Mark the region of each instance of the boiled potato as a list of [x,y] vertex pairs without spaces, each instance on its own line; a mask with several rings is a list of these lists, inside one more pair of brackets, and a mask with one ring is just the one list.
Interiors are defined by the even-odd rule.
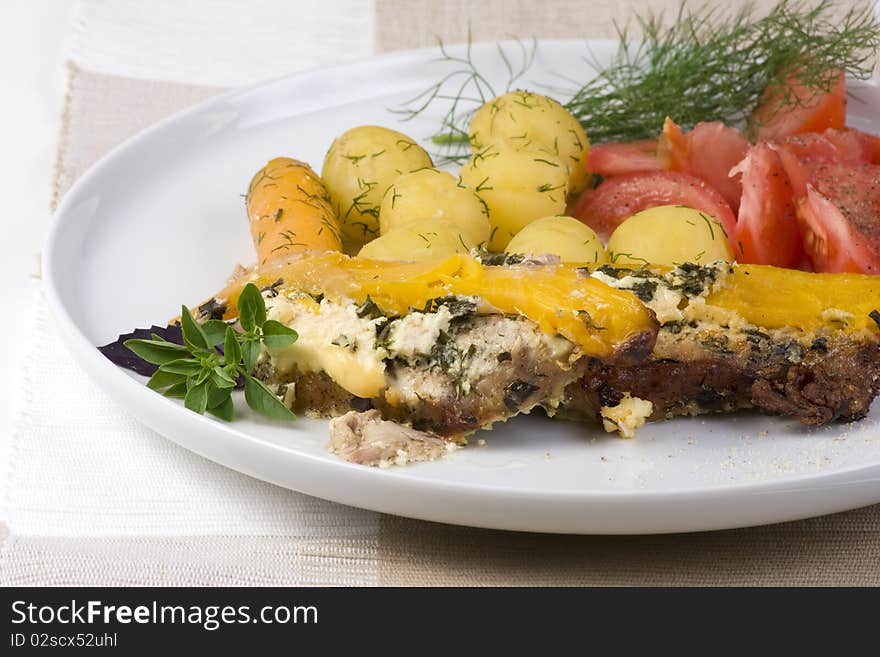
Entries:
[[405,261],[418,261],[443,258],[458,253],[467,253],[468,249],[464,246],[460,232],[455,226],[441,224],[433,219],[424,219],[411,222],[401,227],[396,228],[369,242],[361,248],[358,257],[380,260]]
[[595,264],[599,265],[607,262],[606,251],[598,235],[589,227],[577,219],[566,216],[553,216],[537,219],[529,224],[513,237],[505,249],[510,253],[538,256],[547,254],[558,255],[562,262]]
[[578,194],[586,188],[590,180],[587,165],[589,150],[589,142],[583,127],[577,119],[559,103],[549,97],[522,90],[507,93],[486,103],[474,114],[469,127],[469,136],[474,150],[479,150],[500,139],[508,140],[519,148],[546,150],[558,156],[569,171],[568,194]]
[[615,229],[608,242],[610,257],[615,264],[635,265],[654,264],[673,266],[686,262],[705,264],[720,260],[733,261],[733,253],[724,231],[720,224],[707,214],[698,210],[678,205],[669,205],[651,208],[637,213],[628,218]]
[[325,157],[322,170],[322,178],[342,227],[343,237],[348,245],[360,245],[379,235],[379,219],[381,201],[386,190],[396,178],[403,174],[419,169],[434,166],[426,151],[404,134],[387,128],[367,125],[350,129],[337,138],[332,144]]
[[385,193],[380,209],[379,218],[380,233],[384,235],[415,220],[432,219],[440,225],[455,225],[461,233],[468,248],[487,244],[490,232],[488,213],[480,198],[471,190],[460,184],[452,174],[435,169],[423,169],[398,177]]
[[561,214],[565,208],[568,173],[560,159],[553,154],[519,149],[508,141],[499,141],[472,155],[462,168],[460,174],[463,183],[475,191],[485,203],[488,209],[491,227],[489,250],[502,253],[512,237],[533,220],[542,217]]

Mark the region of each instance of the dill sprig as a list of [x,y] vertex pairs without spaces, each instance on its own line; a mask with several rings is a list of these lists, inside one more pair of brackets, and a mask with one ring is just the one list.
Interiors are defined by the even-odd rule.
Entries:
[[[870,78],[880,43],[880,32],[870,4],[864,3],[837,17],[834,0],[822,0],[813,5],[795,0],[782,0],[766,16],[758,17],[750,4],[732,14],[709,7],[690,9],[682,4],[670,26],[659,13],[637,18],[633,24],[617,28],[620,44],[610,63],[604,65],[590,52],[586,58],[590,80],[574,90],[556,90],[559,98],[571,98],[563,104],[584,126],[593,143],[656,138],[667,115],[687,129],[699,122],[715,120],[742,127],[767,90],[781,87],[779,111],[811,102],[813,95],[797,95],[780,83],[790,79],[817,94],[829,91],[841,69],[856,79]],[[408,120],[423,113],[437,101],[450,103],[432,140],[442,151],[435,156],[442,162],[460,161],[468,156],[468,123],[481,104],[510,90],[526,75],[534,60],[537,43],[517,41],[511,50],[498,43],[498,53],[509,75],[503,89],[495,89],[471,57],[470,29],[465,56],[454,56],[440,42],[441,60],[457,67],[398,111]]]
[[[810,103],[815,95],[829,91],[841,69],[854,78],[870,77],[880,40],[880,33],[870,4],[850,9],[844,17],[835,21],[829,16],[835,5],[831,0],[824,0],[813,6],[783,0],[762,18],[756,18],[750,5],[725,18],[718,9],[686,10],[682,4],[673,25],[665,25],[660,14],[637,20],[638,41],[634,41],[628,28],[619,29],[620,45],[610,65],[603,67],[593,58],[590,63],[598,75],[575,92],[566,106],[587,128],[592,141],[601,142],[655,138],[667,115],[688,129],[700,121],[719,121],[742,126],[768,89],[785,88],[778,111]],[[782,84],[787,78],[813,92],[798,96]]]
[[478,69],[473,59],[471,31],[469,26],[465,53],[462,57],[451,54],[439,39],[438,46],[441,54],[436,61],[452,64],[456,68],[445,75],[423,92],[406,102],[400,109],[391,111],[402,115],[404,122],[421,114],[437,101],[447,101],[451,103],[440,121],[440,127],[431,139],[434,144],[441,147],[442,152],[432,154],[434,160],[440,164],[460,161],[467,158],[466,147],[469,141],[468,126],[470,118],[479,107],[488,101],[511,90],[532,66],[538,42],[534,39],[527,43],[518,39],[514,40],[514,46],[506,48],[502,43],[496,44],[497,53],[507,72],[507,80],[503,87],[495,87]]

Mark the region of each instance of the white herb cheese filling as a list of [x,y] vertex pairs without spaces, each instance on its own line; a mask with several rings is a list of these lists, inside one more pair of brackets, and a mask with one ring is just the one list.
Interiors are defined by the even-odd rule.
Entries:
[[430,354],[440,338],[441,333],[448,332],[453,316],[446,305],[438,307],[435,313],[413,312],[393,322],[387,348],[390,356],[405,358]]
[[386,387],[385,364],[386,351],[376,346],[377,324],[385,320],[358,317],[357,305],[352,302],[340,302],[324,299],[319,303],[307,295],[291,297],[280,295],[266,300],[268,318],[278,321],[297,331],[299,337],[295,343],[282,349],[266,350],[278,372],[288,372],[296,368],[303,372],[324,372],[339,385],[354,395],[367,398],[376,396]]

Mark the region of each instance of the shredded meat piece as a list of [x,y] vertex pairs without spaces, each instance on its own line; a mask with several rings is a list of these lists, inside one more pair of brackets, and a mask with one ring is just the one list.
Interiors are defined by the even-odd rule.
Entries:
[[383,420],[378,410],[369,410],[364,412],[351,411],[340,417],[332,419],[329,424],[330,439],[327,449],[344,460],[363,465],[385,467],[392,465],[403,465],[409,462],[436,460],[457,447],[454,443],[449,442],[433,434],[416,430],[391,421]]

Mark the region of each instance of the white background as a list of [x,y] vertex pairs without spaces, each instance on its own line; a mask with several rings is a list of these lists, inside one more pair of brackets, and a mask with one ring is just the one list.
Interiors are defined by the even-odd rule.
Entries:
[[64,59],[74,4],[72,0],[5,0],[0,7],[0,78],[4,87],[0,106],[0,180],[2,184],[3,209],[0,215],[2,242],[0,246],[0,279],[2,283],[2,318],[0,325],[0,475],[0,489],[4,488],[6,458],[18,396],[18,388],[15,373],[19,371],[22,341],[28,328],[29,310],[39,272],[39,255],[50,217],[51,184],[64,95],[66,74]]

